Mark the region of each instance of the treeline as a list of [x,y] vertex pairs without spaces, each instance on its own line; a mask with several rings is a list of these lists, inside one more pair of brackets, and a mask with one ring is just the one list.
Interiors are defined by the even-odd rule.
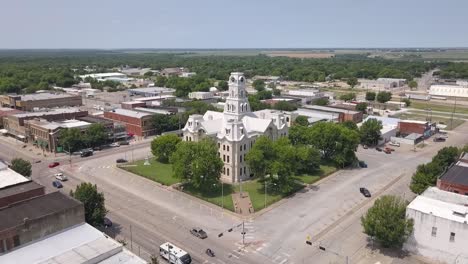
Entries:
[[435,67],[433,63],[425,63],[421,61],[400,61],[380,59],[372,59],[361,56],[339,56],[328,59],[305,59],[281,57],[269,57],[264,55],[250,56],[201,56],[190,54],[134,53],[127,53],[96,51],[68,51],[58,52],[16,52],[12,53],[0,52],[0,93],[15,92],[31,92],[55,85],[63,87],[67,87],[77,82],[74,76],[87,73],[90,68],[98,72],[104,72],[110,69],[124,65],[132,67],[148,67],[157,70],[169,67],[185,67],[196,72],[199,77],[195,78],[196,83],[183,83],[188,81],[171,79],[167,80],[167,86],[173,85],[180,86],[183,95],[189,91],[204,90],[213,84],[207,80],[227,80],[230,73],[234,71],[243,71],[248,78],[257,75],[273,75],[282,76],[285,80],[304,81],[324,81],[330,79],[368,78],[373,79],[380,77],[404,78],[410,80]]
[[435,72],[434,75],[439,76],[442,78],[449,79],[468,79],[468,63],[460,63],[450,62],[440,66],[440,71]]

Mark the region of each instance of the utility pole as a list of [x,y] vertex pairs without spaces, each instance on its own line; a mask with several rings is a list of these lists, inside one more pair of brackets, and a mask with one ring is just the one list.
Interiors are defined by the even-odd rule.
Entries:
[[245,245],[245,233],[246,235],[244,224],[244,220],[242,223],[242,244]]
[[130,225],[130,233],[131,247],[131,251],[133,251],[133,247],[132,234],[132,225]]
[[455,97],[454,107],[451,115],[451,121],[450,125],[451,124],[450,126],[452,130],[453,127],[453,119],[455,111],[456,111],[457,97]]

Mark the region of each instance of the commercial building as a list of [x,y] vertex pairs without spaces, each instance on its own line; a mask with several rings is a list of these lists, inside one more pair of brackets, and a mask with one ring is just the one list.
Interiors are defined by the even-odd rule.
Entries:
[[425,137],[430,137],[435,131],[436,125],[431,123],[427,121],[409,120],[400,120],[398,126],[398,131],[401,137],[402,136],[406,136],[412,134],[419,134]]
[[417,197],[407,206],[406,217],[412,219],[414,223],[414,228],[413,232],[405,244],[404,249],[416,254],[422,255],[436,261],[446,263],[468,263],[468,253],[467,249],[468,239],[468,196],[458,194],[437,189],[436,187],[430,187],[422,194]]
[[429,90],[429,94],[432,96],[436,96],[457,97],[461,97],[468,98],[468,85],[463,82],[457,82],[464,85],[437,84],[431,85]]
[[275,84],[279,84],[282,79],[280,76],[263,76],[257,75],[253,77],[252,80],[262,80],[267,84],[271,83]]
[[329,106],[308,105],[307,105],[303,107],[309,109],[310,109],[322,112],[334,113],[338,116],[338,120],[339,122],[350,121],[357,123],[361,122],[363,118],[363,113],[358,111],[331,107]]
[[139,88],[129,89],[128,92],[130,96],[137,96],[152,97],[164,95],[172,95],[175,91],[175,89],[162,87],[148,87],[144,88]]
[[[27,200],[36,197],[41,196],[45,194],[45,190],[44,186],[38,184],[25,178],[26,181],[9,185],[0,189],[0,208],[3,208],[17,202]],[[4,176],[0,168],[0,177],[4,177]]]
[[442,190],[461,194],[468,195],[468,153],[462,153],[459,160],[454,164],[449,167],[437,180],[437,187]]
[[6,117],[17,114],[24,113],[23,111],[18,110],[5,107],[0,107],[0,128],[3,128],[3,119]]
[[223,181],[234,182],[249,179],[251,175],[250,171],[245,160],[246,155],[251,148],[258,137],[264,135],[274,140],[288,135],[288,123],[292,122],[293,115],[277,111],[266,110],[255,112],[251,112],[245,89],[246,80],[242,73],[233,72],[229,79],[229,96],[225,102],[224,112],[207,111],[204,115],[191,115],[183,129],[183,141],[198,141],[206,137],[210,137],[217,141],[220,156],[224,163],[221,175]]
[[194,72],[183,72],[178,76],[185,78],[187,78],[195,76],[197,74]]
[[22,113],[9,116],[5,117],[3,120],[4,129],[8,131],[8,133],[16,137],[21,140],[26,140],[27,134],[25,127],[25,121],[33,119],[43,119],[49,121],[53,121],[75,119],[86,116],[87,116],[89,112],[80,110],[77,108],[63,108],[61,109],[55,109],[50,111],[36,112]]
[[146,102],[140,101],[129,101],[127,102],[123,102],[121,103],[121,107],[122,109],[126,109],[130,110],[135,108],[138,107],[144,107],[146,106]]
[[359,79],[359,87],[363,89],[369,90],[380,91],[390,91],[396,88],[401,88],[405,86],[406,84],[406,79],[384,78],[378,78],[377,80]]
[[123,73],[115,72],[111,72],[109,73],[98,73],[82,75],[78,76],[83,80],[89,77],[97,80],[98,81],[103,81],[111,79],[120,78],[127,78],[127,75]]
[[183,73],[188,71],[189,70],[182,67],[177,67],[175,68],[164,68],[160,73],[161,75],[166,77],[175,76],[179,76]]
[[177,102],[178,98],[176,96],[172,95],[161,95],[157,96],[154,96],[138,98],[136,98],[133,100],[139,102],[143,102],[148,106],[162,106],[164,101],[169,100],[176,100]]
[[13,95],[12,94],[6,95],[0,95],[0,103],[2,107],[7,107],[25,111],[32,111],[38,109],[50,108],[59,107],[69,106],[69,107],[82,105],[82,97],[78,95],[74,95],[63,93],[35,93],[37,94]]
[[332,112],[325,112],[309,109],[304,108],[300,108],[293,112],[299,116],[303,116],[307,117],[309,124],[313,124],[315,123],[324,121],[329,122],[339,122],[340,116],[339,114],[336,114]]
[[158,71],[154,71],[150,69],[152,68],[123,68],[119,71],[128,76],[142,76],[146,73],[148,72],[152,72],[154,73]]
[[312,97],[323,96],[323,93],[319,91],[321,90],[315,89],[299,89],[295,90],[289,90],[288,93],[289,95],[305,97]]
[[115,110],[104,112],[104,117],[121,123],[125,124],[127,133],[142,137],[153,135],[155,133],[155,129],[152,126],[151,119],[153,115],[146,112],[144,112],[125,109],[115,109]]
[[210,99],[214,97],[214,96],[212,92],[192,92],[187,96],[191,99],[195,99],[200,100]]

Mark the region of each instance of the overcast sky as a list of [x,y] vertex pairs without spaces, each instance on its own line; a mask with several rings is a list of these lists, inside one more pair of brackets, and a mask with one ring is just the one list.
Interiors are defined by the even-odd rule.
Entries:
[[115,0],[0,0],[0,48],[103,48],[107,49],[120,48],[276,48],[373,47],[468,47],[468,0],[287,0],[129,0],[125,1]]

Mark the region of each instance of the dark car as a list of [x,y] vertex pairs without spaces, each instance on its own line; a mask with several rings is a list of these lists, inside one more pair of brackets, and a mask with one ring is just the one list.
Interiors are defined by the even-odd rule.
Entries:
[[371,197],[371,194],[369,190],[365,188],[361,187],[360,190],[361,193],[366,197]]
[[105,217],[103,223],[104,227],[106,228],[111,227],[113,223],[112,222],[109,218]]
[[36,160],[35,163],[41,163],[41,160]]
[[382,152],[382,148],[378,147],[375,149],[380,152]]
[[58,162],[52,162],[54,163],[50,163],[48,166],[49,168],[53,168],[58,166],[61,164]]
[[369,166],[363,161],[359,161],[358,164],[359,162],[359,167],[363,168],[367,168]]
[[87,151],[81,151],[80,155],[81,157],[85,157],[92,156],[93,154],[93,152],[89,150],[85,150]]
[[116,160],[116,163],[126,163],[127,161],[127,160],[120,158]]
[[211,257],[215,257],[215,255],[213,251],[212,250],[208,248],[206,251],[206,254]]
[[102,149],[102,147],[100,146],[96,146],[98,147],[94,147],[93,150],[97,151],[101,151]]
[[192,228],[190,231],[191,234],[199,238],[203,239],[207,238],[207,234],[203,229],[197,228]]
[[131,144],[127,141],[122,141],[118,143],[120,143],[120,145],[127,145]]
[[446,140],[446,139],[441,137],[437,137],[432,140],[435,142],[445,142]]
[[53,181],[52,183],[53,187],[58,188],[62,188],[63,186],[61,182],[59,181]]

